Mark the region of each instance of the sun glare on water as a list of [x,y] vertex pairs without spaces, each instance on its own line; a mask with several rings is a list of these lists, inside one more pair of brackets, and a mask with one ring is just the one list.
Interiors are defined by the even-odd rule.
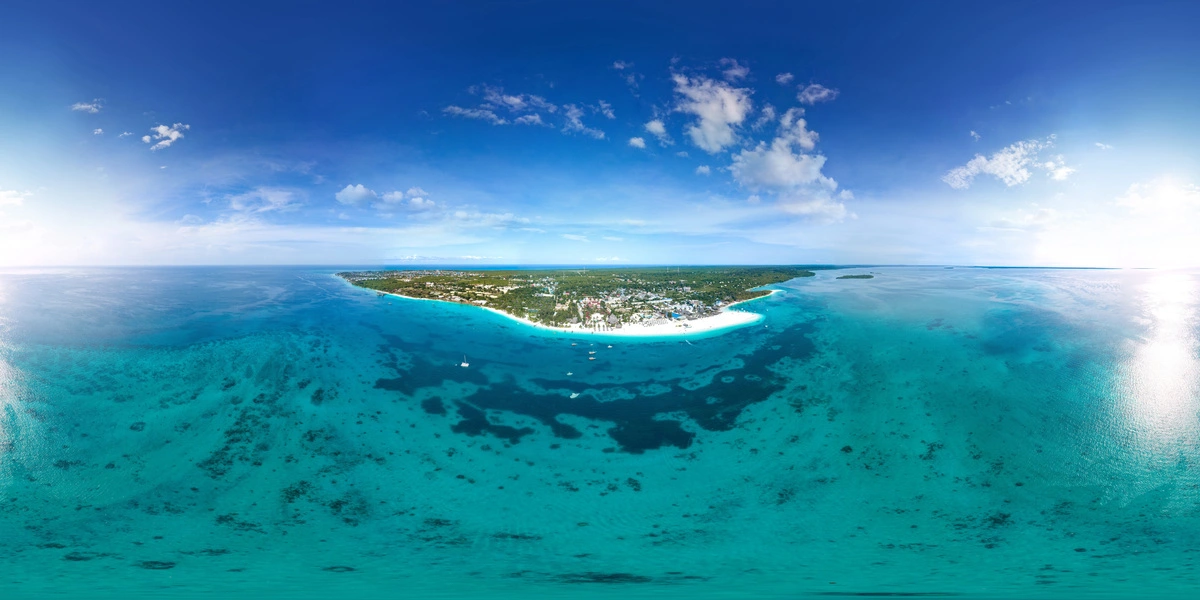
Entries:
[[1139,290],[1144,317],[1149,322],[1146,338],[1141,341],[1126,366],[1124,377],[1128,416],[1138,429],[1162,441],[1172,440],[1194,427],[1197,407],[1200,402],[1200,342],[1197,338],[1197,330],[1200,325],[1200,276],[1194,273],[1175,271],[1166,271],[1154,274]]

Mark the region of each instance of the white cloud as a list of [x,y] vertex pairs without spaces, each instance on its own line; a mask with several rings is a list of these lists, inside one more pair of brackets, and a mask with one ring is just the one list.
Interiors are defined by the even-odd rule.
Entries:
[[170,126],[160,124],[152,128],[151,127],[152,135],[143,136],[142,141],[148,143],[153,139],[159,141],[150,148],[153,152],[169,147],[175,142],[184,137],[183,131],[191,129],[189,125],[180,123],[176,123]]
[[620,237],[612,236],[603,236],[602,239],[607,241],[618,242],[624,241],[624,238]]
[[975,141],[979,141],[981,138],[980,134],[973,130],[972,129],[969,133],[970,137],[972,137]]
[[778,117],[775,109],[771,104],[766,104],[760,112],[759,118],[757,118],[751,128],[755,130],[760,130],[765,126],[773,121]]
[[93,135],[102,135],[103,133],[103,129],[101,128],[97,128],[93,130]]
[[352,184],[347,186],[335,194],[335,198],[339,203],[347,205],[359,205],[363,203],[379,197],[374,191],[367,188],[361,184]]
[[821,102],[827,102],[836,99],[839,94],[838,90],[828,88],[820,84],[811,84],[801,89],[796,98],[802,103],[811,105]]
[[673,77],[676,93],[681,97],[675,110],[697,116],[697,121],[687,127],[686,131],[694,144],[709,153],[716,153],[738,141],[735,127],[743,123],[752,107],[748,89],[738,88],[702,77],[690,78],[676,73]]
[[285,189],[269,187],[259,187],[248,192],[228,197],[230,208],[236,211],[247,213],[281,212],[292,210],[298,206],[293,192]]
[[644,149],[646,146],[644,139],[641,137],[633,137],[628,140],[628,145],[632,147]]
[[801,194],[784,196],[779,199],[778,206],[784,213],[812,218],[828,222],[836,222],[841,221],[848,217],[855,218],[848,210],[842,202],[835,200],[825,193],[818,193],[809,195]]
[[600,257],[593,259],[597,262],[619,262],[623,260],[619,257],[613,256],[611,257]]
[[684,151],[680,151],[676,153],[677,158],[678,157],[684,158],[688,158],[689,156],[688,152]]
[[133,135],[133,133],[131,132],[125,131],[118,135],[119,138],[121,138]]
[[[751,189],[770,188],[788,188],[820,182],[829,185],[830,181],[820,173],[826,160],[824,156],[807,153],[814,149],[818,136],[816,132],[808,130],[806,121],[799,116],[804,112],[800,109],[790,109],[780,118],[779,133],[769,146],[762,141],[754,149],[744,149],[733,157],[731,168],[734,177],[740,184]],[[836,187],[836,183],[832,183],[831,187]]]
[[1124,194],[1116,199],[1116,204],[1129,209],[1135,214],[1176,214],[1183,210],[1200,209],[1200,187],[1194,184],[1184,184],[1168,178],[1162,178],[1146,183],[1133,183]]
[[[505,94],[503,88],[484,85],[482,88],[485,105],[480,108],[491,109],[501,107],[513,112],[526,112],[545,111],[551,113],[557,112],[558,107],[541,96],[529,94]],[[472,88],[476,92],[479,88]]]
[[93,114],[100,112],[103,107],[102,100],[100,99],[95,99],[90,102],[78,102],[69,107],[73,111],[78,111]]
[[13,206],[19,206],[23,204],[25,198],[32,196],[32,192],[19,192],[15,190],[0,190],[0,206],[8,205]]
[[589,240],[586,236],[582,235],[574,234],[561,234],[562,238],[574,241],[584,242],[588,242]]
[[718,62],[723,68],[722,73],[725,79],[732,82],[745,79],[749,74],[749,70],[748,66],[740,64],[736,59],[728,58],[723,58]]
[[598,100],[598,105],[597,112],[599,112],[607,118],[612,119],[616,119],[615,114],[610,104],[602,100]]
[[541,126],[546,125],[539,114],[527,114],[514,119],[514,124],[535,125]]
[[1098,148],[1102,150],[1109,150],[1113,149],[1113,146],[1108,144],[1097,142],[1096,141],[1095,146]]
[[707,165],[703,165],[696,168],[695,173],[699,175],[706,175],[706,176],[711,174],[711,168]]
[[612,68],[618,70],[624,70],[632,67],[634,63],[628,63],[622,60],[618,60],[613,63]]
[[645,130],[654,136],[662,146],[669,146],[674,144],[673,140],[666,130],[664,122],[659,119],[655,119],[648,122],[644,125]]
[[591,128],[583,124],[582,117],[584,113],[582,109],[573,104],[564,105],[564,115],[566,122],[562,130],[565,133],[572,133],[576,132],[585,134],[597,139],[605,139],[605,133],[597,129]]
[[1041,151],[1053,147],[1054,135],[1042,140],[1033,139],[1017,142],[994,153],[989,157],[978,154],[965,165],[952,169],[943,176],[942,180],[955,189],[968,189],[976,176],[982,174],[990,175],[1002,181],[1009,187],[1026,183],[1031,177],[1031,168],[1039,168],[1045,170],[1050,177],[1059,181],[1067,179],[1076,170],[1067,166],[1061,155],[1050,161],[1040,161],[1038,156]]
[[1042,168],[1046,170],[1048,176],[1057,181],[1066,181],[1076,170],[1066,165],[1062,155],[1058,155],[1054,160],[1048,161],[1042,164]]
[[776,75],[775,80],[778,84],[783,85],[788,85],[794,80],[794,76],[791,72],[779,73],[781,74]]
[[397,207],[412,211],[429,211],[437,208],[437,203],[428,198],[428,193],[418,187],[412,187],[406,192],[397,190],[380,195],[381,205],[376,205],[376,208],[392,208]]
[[[853,216],[842,202],[854,198],[849,192],[833,195],[838,186],[837,182],[821,173],[827,157],[813,152],[819,135],[808,129],[803,109],[793,107],[780,116],[776,137],[768,144],[762,141],[754,148],[742,150],[734,155],[730,170],[735,180],[743,187],[756,192],[769,192],[775,196],[775,209],[787,214],[828,222],[840,221]],[[747,199],[752,204],[761,204],[762,198],[756,194]]]
[[509,123],[506,119],[499,117],[493,110],[481,108],[465,108],[453,105],[444,108],[443,112],[449,115],[465,118],[483,120],[491,123],[495,125],[503,125]]

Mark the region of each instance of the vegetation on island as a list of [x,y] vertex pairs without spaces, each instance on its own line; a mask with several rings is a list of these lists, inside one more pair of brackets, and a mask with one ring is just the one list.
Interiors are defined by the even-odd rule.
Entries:
[[796,267],[781,266],[757,267],[669,267],[613,269],[515,270],[402,270],[345,272],[337,274],[354,285],[386,293],[484,306],[545,325],[597,329],[614,329],[634,324],[656,324],[680,319],[689,320],[712,315],[730,304],[767,295],[770,291],[754,289],[800,277],[814,276],[812,271]]
[[874,278],[874,275],[868,274],[856,274],[852,275],[843,275],[836,278],[838,279],[870,279]]

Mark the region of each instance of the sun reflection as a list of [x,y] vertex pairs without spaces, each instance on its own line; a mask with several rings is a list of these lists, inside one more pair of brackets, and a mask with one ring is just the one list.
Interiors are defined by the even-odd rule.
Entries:
[[1200,325],[1200,280],[1195,273],[1168,271],[1154,274],[1139,290],[1140,302],[1147,327],[1146,337],[1139,344],[1125,371],[1125,385],[1129,400],[1130,419],[1141,429],[1160,439],[1177,439],[1178,435],[1194,428],[1197,406],[1200,402],[1200,344],[1197,339],[1197,330]]

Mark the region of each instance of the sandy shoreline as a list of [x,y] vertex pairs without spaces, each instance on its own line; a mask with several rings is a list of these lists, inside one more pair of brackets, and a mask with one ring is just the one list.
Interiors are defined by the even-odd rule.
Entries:
[[618,329],[602,330],[580,327],[555,327],[542,324],[486,306],[426,298],[417,298],[389,292],[382,292],[388,295],[413,300],[441,302],[483,309],[520,323],[546,332],[607,337],[669,337],[692,336],[741,327],[757,323],[765,319],[762,314],[730,309],[739,304],[765,298],[781,290],[769,290],[769,295],[733,303],[724,307],[715,315],[693,320],[682,320],[653,325],[631,324]]

